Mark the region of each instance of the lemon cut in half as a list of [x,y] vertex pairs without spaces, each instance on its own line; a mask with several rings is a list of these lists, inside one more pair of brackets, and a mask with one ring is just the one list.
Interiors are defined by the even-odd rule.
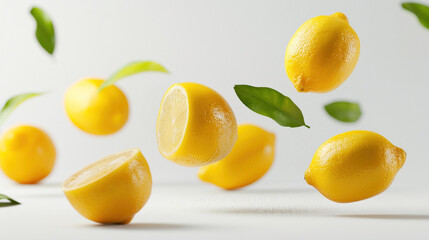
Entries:
[[146,161],[139,149],[130,149],[106,157],[84,168],[69,178],[63,183],[62,188],[67,198],[73,207],[83,216],[92,221],[104,224],[126,224],[130,222],[134,216],[145,204],[149,198],[151,193],[152,181],[150,170]]
[[237,124],[235,116],[231,108],[222,96],[212,89],[200,84],[194,83],[179,83],[171,86],[166,92],[162,101],[158,117],[157,126],[157,137],[159,150],[164,157],[176,163],[181,165],[194,167],[201,166],[217,161],[225,157],[231,150],[237,138]]

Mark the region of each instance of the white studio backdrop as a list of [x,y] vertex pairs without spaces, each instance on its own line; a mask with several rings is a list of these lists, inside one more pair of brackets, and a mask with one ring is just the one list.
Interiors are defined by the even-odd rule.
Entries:
[[[24,92],[49,91],[46,95],[28,101],[15,111],[5,124],[5,128],[22,123],[36,125],[47,131],[55,142],[58,154],[56,167],[45,182],[60,182],[81,168],[104,156],[124,149],[136,147],[140,148],[150,165],[155,183],[199,182],[196,176],[197,169],[179,166],[163,158],[157,148],[155,129],[159,105],[164,93],[171,84],[188,81],[202,83],[214,89],[224,96],[233,108],[239,123],[253,123],[275,133],[277,137],[275,163],[267,175],[257,185],[292,185],[306,186],[303,176],[318,146],[332,136],[347,131],[361,129],[371,130],[382,134],[394,144],[405,149],[408,154],[406,162],[393,184],[392,188],[419,188],[427,192],[429,162],[427,158],[429,123],[428,90],[429,31],[421,26],[413,15],[401,8],[399,1],[310,0],[306,1],[254,1],[146,0],[106,1],[86,0],[65,1],[45,0],[0,0],[0,99],[2,103],[13,95]],[[352,75],[341,87],[327,94],[297,93],[284,71],[284,53],[289,40],[300,25],[312,17],[331,14],[338,11],[345,13],[351,25],[359,35],[361,43],[360,59]],[[123,65],[136,60],[153,60],[161,63],[171,71],[170,75],[151,73],[139,74],[120,81],[117,85],[126,93],[130,104],[130,118],[125,127],[115,135],[103,137],[89,135],[79,130],[68,120],[63,107],[64,91],[74,82],[85,77],[107,77]],[[256,114],[245,107],[236,96],[233,90],[234,83],[272,87],[290,97],[301,109],[310,128],[282,128],[272,120]],[[53,18],[57,36],[57,46],[53,57],[48,56],[34,38],[35,24],[28,10],[36,5],[44,9]],[[342,99],[360,102],[364,115],[356,124],[346,124],[335,121],[324,112],[323,106],[329,102]],[[0,185],[9,181],[1,174]]]

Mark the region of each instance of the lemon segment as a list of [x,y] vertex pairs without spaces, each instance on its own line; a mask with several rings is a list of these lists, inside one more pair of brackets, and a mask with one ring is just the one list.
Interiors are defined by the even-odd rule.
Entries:
[[38,128],[32,126],[20,125],[7,130],[3,133],[0,139],[0,167],[7,177],[19,183],[26,184],[33,184],[38,182],[48,176],[54,167],[56,156],[56,152],[55,147],[50,137],[45,132]]
[[82,130],[88,133],[98,135],[105,135],[112,134],[118,131],[124,126],[128,119],[129,109],[127,98],[120,89],[113,85],[108,86],[99,92],[99,87],[105,81],[101,79],[84,79],[74,84],[66,91],[64,103],[66,112],[72,123]]
[[350,75],[353,71],[358,61],[360,50],[360,42],[357,34],[349,24],[346,16],[342,13],[335,13],[329,16],[319,16],[311,19],[302,24],[292,37],[288,44],[285,56],[285,67],[288,76],[298,92],[313,92],[322,93],[332,91],[341,85]]
[[195,83],[180,83],[172,85],[166,92],[162,101],[158,117],[157,126],[157,133],[158,147],[162,155],[166,158],[178,164],[185,166],[202,166],[219,160],[225,157],[231,150],[237,138],[237,125],[235,116],[231,108],[224,98],[215,91],[203,85]]
[[62,188],[67,198],[73,207],[83,216],[92,221],[104,224],[125,224],[130,222],[134,216],[145,204],[149,198],[151,193],[152,180],[149,167],[144,157],[138,149],[130,149],[106,157],[86,167],[69,178],[63,183]]
[[198,173],[199,178],[204,181],[208,182],[225,189],[230,190],[237,189],[251,184],[263,177],[270,168],[274,160],[275,152],[275,135],[257,126],[249,124],[244,124],[238,126],[238,139],[230,153],[223,159],[217,162],[201,167]]
[[384,137],[374,132],[358,130],[340,134],[329,139],[318,148],[313,158],[309,167],[305,173],[305,180],[330,200],[338,202],[354,202],[372,197],[386,190],[392,183],[397,173],[403,165],[406,158],[406,154],[404,150],[395,146]]

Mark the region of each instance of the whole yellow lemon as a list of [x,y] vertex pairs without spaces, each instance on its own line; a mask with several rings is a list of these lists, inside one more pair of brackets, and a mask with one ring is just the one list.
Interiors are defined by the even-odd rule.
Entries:
[[231,108],[224,98],[218,93],[209,87],[195,83],[179,83],[171,86],[164,95],[161,105],[158,117],[156,130],[159,150],[164,157],[178,164],[186,166],[202,166],[219,160],[225,157],[232,149],[237,138],[237,124],[235,116]]
[[204,181],[211,183],[225,189],[230,190],[237,189],[252,184],[262,177],[270,168],[273,162],[275,153],[275,135],[257,126],[249,124],[244,124],[238,126],[238,138],[231,152],[223,159],[214,163],[201,167],[198,174],[199,178]]
[[152,179],[149,167],[145,159],[139,149],[131,149],[107,156],[77,172],[66,180],[62,185],[62,189],[72,206],[83,216],[90,220],[104,224],[126,224],[130,222],[134,216],[146,203],[151,195]]
[[360,42],[358,36],[349,24],[346,16],[342,13],[337,12],[329,16],[319,16],[306,21],[295,33],[288,44],[285,56],[285,65],[287,74],[298,92],[316,92],[321,93],[331,91],[338,87],[349,77],[358,61],[360,50]]
[[313,186],[326,197],[332,201],[345,203],[357,201],[369,198],[382,192],[390,186],[395,176],[405,162],[406,154],[404,150],[395,146],[384,137],[376,133],[369,131],[357,130],[343,133],[329,139],[318,148],[309,167],[305,173],[305,179],[307,183]]
[[128,103],[127,99],[123,92],[120,89],[113,85],[108,86],[99,92],[99,87],[105,81],[100,79],[84,79],[74,84],[66,91],[65,98],[65,109],[71,121],[80,129],[88,133],[98,135],[106,135],[115,133],[123,127],[127,121],[129,112]]
[[9,178],[19,183],[26,184],[33,184],[38,182],[48,176],[53,168],[55,162],[56,154],[55,148],[53,143],[49,136],[45,132],[38,128],[31,126],[21,125],[12,128],[4,132],[0,138],[0,167]]

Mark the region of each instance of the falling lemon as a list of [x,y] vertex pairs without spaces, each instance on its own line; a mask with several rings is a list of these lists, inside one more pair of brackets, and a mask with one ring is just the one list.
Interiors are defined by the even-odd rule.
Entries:
[[55,147],[51,139],[45,132],[38,128],[32,126],[20,125],[5,131],[0,138],[0,166],[4,173],[11,179],[19,183],[26,184],[33,184],[38,182],[48,176],[52,170],[55,162],[56,154]]
[[403,165],[406,158],[406,154],[404,150],[395,146],[384,137],[374,132],[360,130],[347,132],[340,134],[329,139],[318,148],[309,167],[305,173],[305,181],[319,190],[324,196],[333,201],[340,202],[353,202],[369,198],[382,192],[390,186],[397,173]]
[[137,212],[143,207],[150,197],[152,184],[152,180],[150,170],[148,164],[139,149],[130,149],[106,157],[84,168],[69,178],[63,183],[62,188],[67,198],[73,207],[83,216],[92,221],[104,224],[125,224],[129,223]]
[[230,152],[237,138],[237,125],[235,116],[231,108],[224,98],[215,91],[203,85],[195,83],[179,83],[171,86],[164,95],[159,112],[156,130],[159,150],[164,157],[178,164],[186,166],[202,166],[214,162],[223,158]]
[[360,42],[356,33],[349,24],[346,16],[342,13],[337,12],[329,16],[319,16],[306,21],[296,32],[292,37],[287,47],[285,58],[285,65],[287,74],[298,92],[328,92],[333,90],[338,87],[347,79],[354,69],[359,57],[360,49]]
[[208,182],[228,190],[232,190],[246,186],[255,182],[263,176],[270,168],[273,162],[275,149],[275,135],[257,126],[248,124],[238,126],[238,139],[230,153],[223,159],[217,162],[201,167],[198,174],[199,178],[204,181]]
[[100,85],[105,81],[100,79],[83,79],[70,87],[65,94],[65,109],[71,121],[80,129],[88,133],[98,135],[105,135],[112,134],[118,131],[124,126],[127,121],[129,112],[127,98],[121,90],[112,84],[99,92]]

